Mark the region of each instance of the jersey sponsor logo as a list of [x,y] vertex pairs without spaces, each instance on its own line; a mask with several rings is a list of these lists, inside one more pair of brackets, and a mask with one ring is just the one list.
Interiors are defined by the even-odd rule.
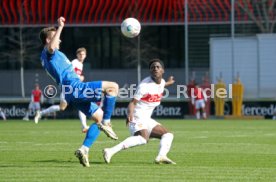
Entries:
[[163,94],[147,94],[141,98],[142,101],[149,102],[160,102],[162,98]]

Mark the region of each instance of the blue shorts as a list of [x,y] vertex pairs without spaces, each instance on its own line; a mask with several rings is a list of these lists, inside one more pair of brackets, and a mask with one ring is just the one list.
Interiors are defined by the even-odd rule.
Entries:
[[71,104],[77,109],[84,113],[86,116],[91,117],[94,113],[94,112],[100,107],[96,104],[101,101],[102,89],[102,81],[82,82],[78,82],[71,85],[69,85],[73,88],[73,92],[69,94],[65,94],[66,101],[70,104]]

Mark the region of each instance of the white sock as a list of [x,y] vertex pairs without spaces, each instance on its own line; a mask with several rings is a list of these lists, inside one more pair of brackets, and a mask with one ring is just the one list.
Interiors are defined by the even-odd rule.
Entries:
[[199,119],[200,119],[200,111],[197,111],[196,114],[196,118]]
[[82,145],[80,148],[80,150],[84,151],[85,154],[88,154],[89,152],[89,148],[86,146]]
[[87,124],[86,116],[83,112],[79,111],[78,113],[80,121],[81,121],[81,124],[83,129],[88,127]]
[[104,119],[102,122],[103,125],[107,125],[112,121],[109,119]]
[[167,133],[163,135],[162,136],[160,142],[160,147],[158,156],[166,156],[169,151],[171,147],[172,142],[174,137],[172,133]]
[[207,117],[206,112],[203,112],[203,118],[206,119]]
[[41,111],[41,115],[43,116],[44,115],[58,111],[60,111],[60,106],[58,105],[52,105],[54,106],[50,106],[50,107],[46,109]]
[[114,154],[124,149],[125,149],[136,146],[145,144],[147,143],[146,139],[139,135],[137,136],[131,136],[127,138],[123,141],[115,146],[111,148],[110,148],[113,153]]

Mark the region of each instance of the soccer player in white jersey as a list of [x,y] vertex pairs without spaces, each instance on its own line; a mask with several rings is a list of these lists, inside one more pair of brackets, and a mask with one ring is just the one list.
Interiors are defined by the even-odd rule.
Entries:
[[[81,81],[84,81],[84,77],[82,73],[83,71],[83,63],[86,57],[87,53],[86,49],[84,47],[80,47],[82,48],[77,49],[76,53],[77,57],[77,59],[75,59],[71,62],[75,71],[80,78]],[[89,126],[87,124],[87,120],[86,116],[83,112],[79,111],[78,112],[79,118],[81,122],[82,126],[82,132],[86,133],[89,128]]]
[[159,105],[164,91],[164,87],[175,82],[167,82],[162,78],[164,71],[164,66],[162,61],[158,59],[154,59],[150,61],[149,66],[151,76],[147,77],[140,83],[132,100],[129,104],[128,109],[127,123],[131,136],[126,139],[117,145],[111,148],[105,148],[103,151],[103,156],[106,163],[110,163],[112,156],[122,150],[126,149],[140,145],[146,144],[150,138],[156,138],[160,139],[160,147],[158,155],[155,159],[155,163],[160,164],[162,163],[167,164],[177,164],[167,157],[167,154],[170,150],[174,135],[158,122],[151,118],[152,113],[155,108]]
[[[87,53],[86,49],[83,47],[77,49],[76,54],[77,58],[75,59],[71,62],[73,66],[75,72],[76,72],[80,79],[80,81],[84,81],[84,77],[82,73],[83,71],[83,63],[86,57]],[[59,111],[62,111],[66,109],[67,105],[68,104],[65,104],[63,96],[61,94],[60,101],[61,99],[60,105],[54,105],[44,110],[36,112],[35,118],[34,119],[35,123],[38,123],[42,116],[46,115],[47,114]],[[78,111],[78,114],[81,122],[82,128],[82,132],[85,133],[86,133],[89,128],[89,127],[87,124],[87,119],[85,114],[80,111]]]

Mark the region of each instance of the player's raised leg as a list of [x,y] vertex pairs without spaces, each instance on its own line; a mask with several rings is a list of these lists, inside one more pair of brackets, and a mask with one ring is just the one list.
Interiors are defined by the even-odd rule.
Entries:
[[106,125],[110,124],[111,116],[114,109],[115,108],[116,98],[118,94],[119,87],[117,83],[113,82],[103,81],[102,83],[102,87],[104,94],[103,109],[104,113],[103,118],[103,124]]
[[115,132],[113,131],[111,123],[111,116],[115,107],[116,99],[116,98],[118,94],[119,88],[118,84],[114,82],[102,81],[102,87],[104,95],[103,108],[104,113],[102,122],[103,126],[104,127],[108,127],[108,130],[113,134],[113,138],[115,139],[119,139],[118,138]]
[[[97,123],[99,127],[106,135],[112,139],[117,140],[118,138],[114,131],[113,131],[111,126],[107,123],[106,125],[102,124],[104,114],[99,117],[95,117],[94,112],[100,107],[96,104],[101,100],[101,97],[103,92],[106,96],[107,100],[106,98],[104,109],[105,107],[104,113],[105,111],[105,117],[110,119],[112,113],[115,106],[115,102],[118,91],[118,86],[117,84],[113,82],[97,81],[95,81],[91,82],[80,82],[76,87],[79,91],[79,93],[75,95],[72,99],[71,103],[79,110],[83,112],[87,117],[91,117],[92,115],[92,119]],[[91,91],[93,91],[93,94],[91,94]],[[87,91],[89,91],[89,95]]]

